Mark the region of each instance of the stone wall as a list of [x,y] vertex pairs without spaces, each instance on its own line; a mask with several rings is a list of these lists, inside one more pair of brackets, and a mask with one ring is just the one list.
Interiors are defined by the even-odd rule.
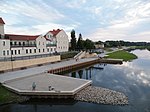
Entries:
[[4,71],[9,70],[22,68],[31,66],[40,65],[41,64],[53,62],[60,61],[60,55],[56,55],[58,56],[53,56],[40,58],[32,59],[24,60],[10,61],[0,62],[0,71]]

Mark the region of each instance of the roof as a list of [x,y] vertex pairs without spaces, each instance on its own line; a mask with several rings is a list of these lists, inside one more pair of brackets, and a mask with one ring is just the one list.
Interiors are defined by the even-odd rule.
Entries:
[[54,30],[53,28],[53,31],[48,31],[50,32],[54,35],[52,36],[56,36],[61,30],[60,29]]
[[20,35],[10,34],[6,34],[4,35],[9,36],[9,39],[12,40],[34,40],[41,35]]
[[5,24],[5,23],[1,17],[0,18],[0,24]]

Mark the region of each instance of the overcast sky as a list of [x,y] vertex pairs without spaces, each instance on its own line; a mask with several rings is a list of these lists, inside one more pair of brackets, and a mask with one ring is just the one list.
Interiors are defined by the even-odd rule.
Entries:
[[94,41],[101,40],[101,41],[110,40],[118,40],[141,41],[150,41],[150,0],[0,0],[0,17],[2,17],[5,22],[5,33],[22,34],[41,34],[53,29],[56,28],[64,29],[70,37],[70,31],[75,28],[77,38],[79,33],[82,33],[84,39],[88,38]]

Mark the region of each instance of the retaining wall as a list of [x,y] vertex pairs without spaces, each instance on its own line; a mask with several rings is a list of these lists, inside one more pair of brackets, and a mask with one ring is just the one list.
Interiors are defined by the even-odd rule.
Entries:
[[32,66],[39,65],[52,62],[60,61],[61,59],[60,60],[60,55],[56,55],[58,56],[54,56],[39,58],[33,59],[23,60],[9,61],[4,62],[0,62],[0,72],[2,72],[11,70],[16,69],[22,69],[26,67]]

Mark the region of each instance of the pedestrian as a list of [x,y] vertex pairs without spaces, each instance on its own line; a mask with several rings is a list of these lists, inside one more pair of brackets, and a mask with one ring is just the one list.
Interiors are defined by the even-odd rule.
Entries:
[[36,83],[34,81],[32,84],[32,90],[35,90],[36,86]]

